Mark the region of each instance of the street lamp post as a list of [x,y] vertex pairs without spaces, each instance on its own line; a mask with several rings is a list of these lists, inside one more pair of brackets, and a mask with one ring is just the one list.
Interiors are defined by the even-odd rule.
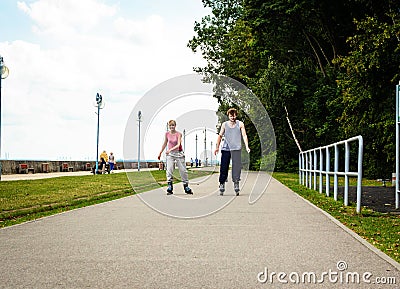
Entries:
[[140,171],[140,133],[142,113],[140,110],[138,113],[138,171]]
[[213,146],[213,142],[211,140],[211,142],[210,146],[211,144],[210,149],[210,164],[212,167],[212,157],[213,153],[212,150]]
[[195,138],[195,150],[196,164],[196,168],[198,165],[197,150],[197,144],[198,138],[196,133]]
[[[168,150],[168,146],[166,146],[165,151],[165,166],[167,163],[167,156],[166,151]],[[170,131],[169,130],[169,124],[167,121],[166,126],[166,132]]]
[[207,156],[206,141],[206,126],[204,129],[204,166],[207,166]]
[[3,58],[0,54],[0,179],[1,181],[2,170],[1,153],[1,80],[6,78],[7,77],[9,72],[8,68],[4,65]]
[[100,108],[101,110],[104,106],[104,103],[102,97],[98,92],[96,95],[96,102],[95,106],[97,107],[97,140],[96,159],[96,166],[95,170],[94,175],[97,174],[98,170],[98,166],[99,150],[99,130],[100,112]]
[[186,132],[184,128],[183,133],[183,144],[184,142],[183,149],[185,153],[186,150],[186,142],[185,144]]

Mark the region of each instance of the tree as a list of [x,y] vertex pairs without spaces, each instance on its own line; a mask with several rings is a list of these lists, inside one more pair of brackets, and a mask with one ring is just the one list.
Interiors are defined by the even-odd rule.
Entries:
[[220,0],[216,1],[210,0],[202,0],[204,8],[211,8],[211,15],[208,15],[202,18],[201,22],[195,22],[194,27],[194,31],[196,34],[188,43],[188,47],[195,53],[200,50],[203,57],[207,62],[207,67],[203,68],[198,67],[194,68],[196,72],[205,73],[223,74],[223,64],[226,59],[225,52],[228,50],[227,45],[229,41],[228,34],[242,13],[242,0]]
[[338,84],[342,92],[338,100],[344,108],[343,112],[339,120],[346,136],[361,134],[364,138],[366,152],[364,159],[365,173],[369,176],[384,178],[388,178],[394,170],[395,134],[395,101],[394,88],[399,78],[400,60],[400,22],[395,20],[399,15],[392,14],[386,17],[386,23],[376,17],[368,17],[356,22],[358,33],[348,39],[350,45],[353,50],[346,56],[336,58],[344,72],[338,76]]
[[[204,0],[203,4],[213,12],[195,25],[195,35],[188,45],[195,52],[200,50],[207,62],[207,67],[195,69],[202,73],[210,72],[229,76],[245,84],[256,94],[267,110],[273,123],[277,141],[277,169],[289,171],[297,168],[298,151],[287,124],[285,106],[289,112],[293,127],[302,147],[308,149],[338,141],[361,133],[365,139],[365,152],[367,167],[366,176],[388,174],[394,163],[393,141],[394,129],[393,92],[399,69],[399,11],[394,0],[385,0],[378,2],[370,0],[339,0],[334,2],[326,0],[231,0]],[[260,146],[254,128],[246,124],[250,131],[252,151],[256,151]],[[216,94],[222,108],[229,105],[229,100]],[[252,163],[257,163],[257,159],[252,159]]]

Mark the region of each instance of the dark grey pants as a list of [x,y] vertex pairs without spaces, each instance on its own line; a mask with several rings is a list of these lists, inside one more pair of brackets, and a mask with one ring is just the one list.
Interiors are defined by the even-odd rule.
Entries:
[[221,150],[221,162],[220,171],[219,182],[224,184],[227,179],[230,162],[232,159],[232,182],[236,182],[240,181],[241,171],[241,150],[237,150],[229,151]]

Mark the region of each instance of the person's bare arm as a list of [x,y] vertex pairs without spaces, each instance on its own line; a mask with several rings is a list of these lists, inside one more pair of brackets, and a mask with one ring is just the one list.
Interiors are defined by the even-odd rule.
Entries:
[[224,122],[221,127],[220,132],[218,135],[216,144],[216,148],[214,152],[215,155],[217,155],[219,151],[220,144],[222,139],[223,134],[224,136],[225,127]]
[[249,153],[250,153],[250,149],[248,143],[248,139],[244,124],[243,122],[240,122],[240,127],[243,140],[246,147],[246,151]]
[[159,161],[160,159],[162,154],[167,144],[167,138],[165,134],[164,140],[164,144],[163,142],[162,148],[158,156]]

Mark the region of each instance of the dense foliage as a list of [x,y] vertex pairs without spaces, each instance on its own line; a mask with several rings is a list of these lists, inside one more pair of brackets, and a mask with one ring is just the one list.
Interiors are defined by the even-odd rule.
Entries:
[[[325,145],[361,134],[364,139],[364,176],[369,177],[389,178],[395,167],[395,86],[400,79],[400,8],[396,0],[337,0],[203,0],[203,5],[212,12],[194,25],[195,36],[187,44],[195,52],[200,52],[207,61],[207,66],[195,68],[196,72],[222,74],[238,80],[251,89],[264,105],[274,126],[277,146],[276,170],[281,171],[297,170],[298,150],[286,118],[286,108],[296,136],[303,150]],[[256,152],[259,144],[254,128],[247,122],[252,150]],[[229,104],[219,99],[223,112]],[[252,164],[257,164],[257,156],[252,155]]]

